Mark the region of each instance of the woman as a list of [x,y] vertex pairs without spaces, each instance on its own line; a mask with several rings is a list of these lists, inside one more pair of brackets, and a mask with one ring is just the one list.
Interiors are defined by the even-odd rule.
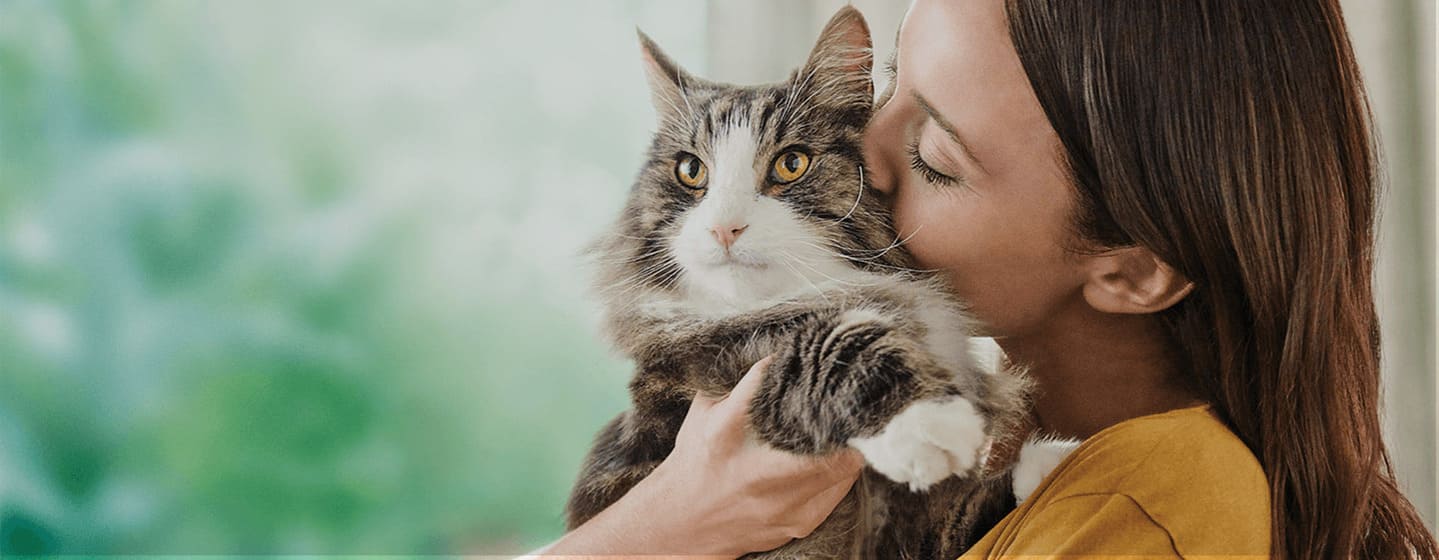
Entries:
[[[1089,440],[965,556],[1120,554],[1394,558],[1439,556],[1433,538],[1396,486],[1380,432],[1377,323],[1371,287],[1376,166],[1364,96],[1337,1],[1064,2],[916,0],[900,31],[896,77],[871,125],[867,146],[874,184],[889,197],[908,247],[925,268],[943,269],[1013,362],[1027,366],[1041,389],[1034,408],[1040,430]],[[775,547],[817,526],[849,488],[863,464],[852,451],[818,463],[744,444],[744,406],[763,370],[760,363],[723,402],[697,398],[670,459],[619,503],[550,547],[546,553],[671,552],[729,557]]]

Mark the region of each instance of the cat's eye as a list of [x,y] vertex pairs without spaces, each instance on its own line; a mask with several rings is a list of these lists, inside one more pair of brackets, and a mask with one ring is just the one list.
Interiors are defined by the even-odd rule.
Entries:
[[703,188],[707,177],[707,169],[703,162],[695,155],[686,153],[681,155],[676,161],[675,172],[676,177],[684,186],[695,189]]
[[810,156],[802,151],[792,150],[784,153],[775,159],[772,170],[773,181],[783,184],[792,182],[800,178],[808,171],[810,164]]

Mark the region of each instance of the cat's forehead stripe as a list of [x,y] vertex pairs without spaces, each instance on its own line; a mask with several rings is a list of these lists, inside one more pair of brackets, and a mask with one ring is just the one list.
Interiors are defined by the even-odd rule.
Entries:
[[713,139],[714,151],[714,173],[710,180],[710,192],[707,198],[719,199],[719,203],[724,204],[752,197],[757,187],[757,179],[755,171],[756,140],[754,132],[747,122],[730,123],[715,132]]

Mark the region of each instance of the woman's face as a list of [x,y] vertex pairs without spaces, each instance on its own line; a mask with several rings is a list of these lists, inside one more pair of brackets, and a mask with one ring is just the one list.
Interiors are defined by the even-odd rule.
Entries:
[[1069,238],[1073,192],[1060,165],[1059,143],[1028,82],[1007,32],[1003,0],[952,1],[916,0],[902,25],[897,46],[897,78],[884,96],[867,133],[865,150],[875,186],[888,196],[894,210],[897,229],[922,268],[942,270],[957,293],[987,325],[991,337],[1019,337],[1043,328],[1043,320],[1079,298],[1082,280],[1075,257],[1064,250]]

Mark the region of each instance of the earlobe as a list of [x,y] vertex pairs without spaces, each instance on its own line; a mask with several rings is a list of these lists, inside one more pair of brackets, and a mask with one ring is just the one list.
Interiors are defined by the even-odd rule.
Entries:
[[1095,309],[1107,313],[1136,314],[1156,313],[1177,304],[1194,289],[1195,284],[1144,247],[1129,247],[1091,257],[1089,275],[1083,287],[1083,296],[1088,304]]

